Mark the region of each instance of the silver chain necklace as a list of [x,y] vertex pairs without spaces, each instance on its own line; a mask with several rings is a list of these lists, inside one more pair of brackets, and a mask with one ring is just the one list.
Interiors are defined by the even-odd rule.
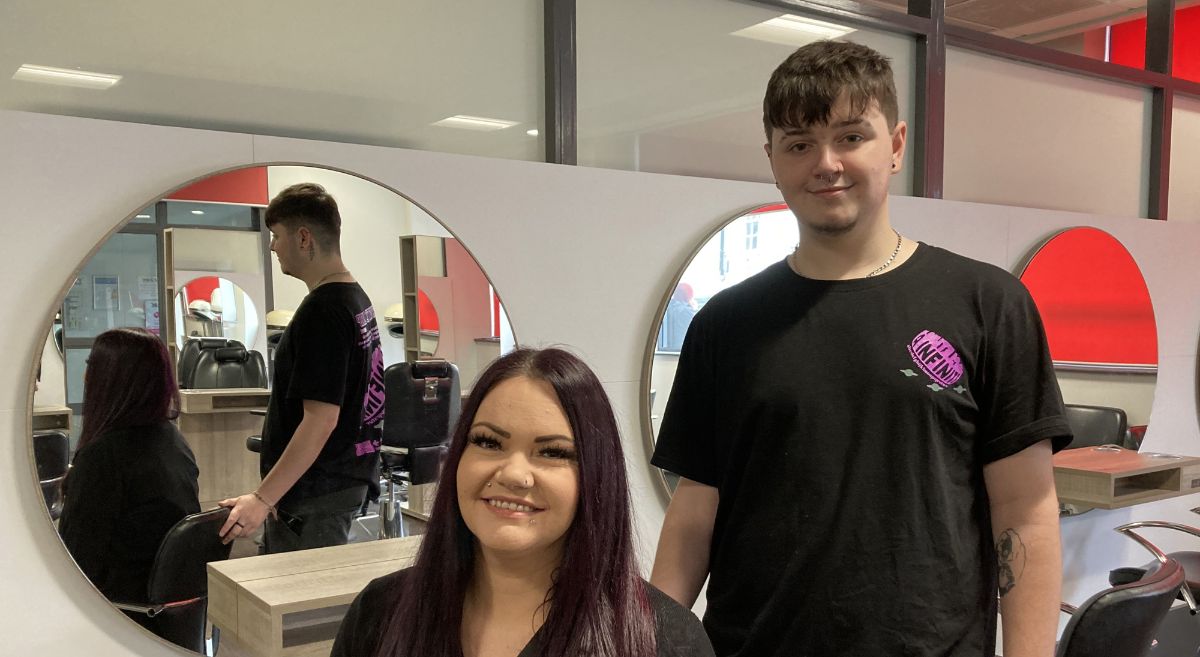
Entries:
[[886,270],[895,260],[899,254],[902,246],[903,238],[898,232],[893,229],[897,236],[897,243],[893,251],[887,261],[877,268],[866,275],[866,277],[872,277]]

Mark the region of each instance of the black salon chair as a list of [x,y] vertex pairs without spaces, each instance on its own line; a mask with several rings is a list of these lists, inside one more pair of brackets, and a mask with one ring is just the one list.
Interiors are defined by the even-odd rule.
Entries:
[[383,482],[387,489],[386,500],[380,500],[380,539],[405,535],[399,504],[399,488],[405,486],[412,486],[436,482],[452,431],[460,413],[461,395],[458,368],[446,360],[423,360],[392,365],[384,371],[385,401],[382,441]]
[[240,346],[234,346],[201,350],[189,383],[189,388],[200,389],[231,388],[266,388],[268,384],[265,363],[260,353]]
[[1148,654],[1154,642],[1155,635],[1184,582],[1184,571],[1178,563],[1166,558],[1140,580],[1101,591],[1076,608],[1063,604],[1063,611],[1073,614],[1065,628],[1055,653],[1056,657],[1143,657]]
[[1112,407],[1071,404],[1065,404],[1066,418],[1074,436],[1068,447],[1073,449],[1083,447],[1110,445],[1129,448],[1128,425],[1126,413],[1123,409]]
[[[1180,591],[1180,597],[1190,604],[1195,614],[1197,607],[1195,600],[1200,600],[1200,551],[1181,551],[1165,554],[1135,531],[1139,529],[1152,528],[1169,529],[1182,532],[1200,538],[1200,529],[1178,523],[1163,521],[1137,521],[1117,527],[1115,530],[1131,538],[1147,549],[1155,557],[1155,561],[1140,567],[1122,567],[1110,571],[1109,582],[1114,585],[1123,585],[1139,581],[1164,558],[1172,560],[1180,564],[1185,574],[1186,587]],[[1186,594],[1191,594],[1191,600],[1187,600]]]
[[184,517],[168,531],[160,545],[151,570],[146,603],[113,601],[114,605],[160,637],[184,648],[204,654],[207,601],[207,563],[228,559],[232,544],[223,544],[218,532],[228,518],[229,508],[219,508]]
[[69,466],[69,439],[65,433],[58,431],[41,431],[33,434],[34,456],[40,485],[46,505],[52,519],[57,520],[61,513],[63,503],[62,484]]
[[203,351],[232,347],[244,347],[240,341],[222,338],[189,338],[184,343],[179,355],[177,363],[177,379],[180,388],[190,389],[197,387],[192,384],[195,369]]

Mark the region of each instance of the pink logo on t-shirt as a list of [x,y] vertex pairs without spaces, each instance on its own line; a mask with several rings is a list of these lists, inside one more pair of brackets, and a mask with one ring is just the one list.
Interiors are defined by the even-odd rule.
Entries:
[[961,359],[954,348],[948,341],[932,331],[926,330],[918,334],[911,342],[908,347],[908,351],[914,362],[921,370],[938,384],[944,387],[951,386],[962,377],[964,369]]

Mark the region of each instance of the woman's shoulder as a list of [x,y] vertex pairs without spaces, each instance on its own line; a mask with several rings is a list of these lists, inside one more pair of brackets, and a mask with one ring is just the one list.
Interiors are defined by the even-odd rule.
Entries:
[[330,657],[361,657],[372,653],[379,634],[386,629],[387,615],[391,612],[394,598],[393,592],[407,577],[407,569],[379,577],[368,583],[351,604],[341,624]]
[[690,609],[684,607],[651,584],[646,582],[645,587],[650,604],[655,616],[657,652],[660,657],[713,657],[714,652],[700,620]]

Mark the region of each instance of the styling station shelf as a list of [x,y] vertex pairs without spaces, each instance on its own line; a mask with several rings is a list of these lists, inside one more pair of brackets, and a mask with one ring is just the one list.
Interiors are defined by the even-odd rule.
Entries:
[[1058,497],[1061,503],[1104,509],[1113,509],[1200,492],[1200,457],[1145,453],[1124,449],[1105,447],[1087,447],[1062,451],[1053,457],[1054,476]]
[[209,602],[208,611],[210,622],[220,630],[219,654],[224,657],[327,657],[343,617],[354,598],[373,579],[409,567],[415,558],[421,536],[383,540],[210,563],[208,567]]
[[219,500],[244,494],[257,488],[260,482],[259,455],[248,450],[246,446],[246,437],[261,433],[263,418],[250,412],[265,410],[270,394],[270,390],[257,388],[238,388],[234,389],[193,389],[181,390],[179,428],[193,452],[199,469],[199,497],[202,508],[213,508]]

